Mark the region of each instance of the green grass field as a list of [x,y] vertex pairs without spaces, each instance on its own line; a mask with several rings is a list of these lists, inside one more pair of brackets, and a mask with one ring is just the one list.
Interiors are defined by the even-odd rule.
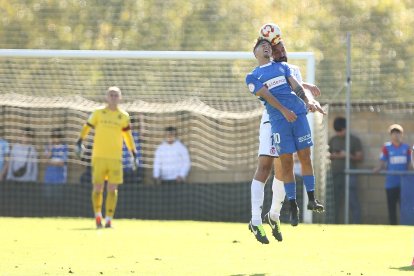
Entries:
[[412,275],[414,271],[411,266],[413,254],[413,227],[401,226],[360,226],[312,225],[300,224],[297,228],[282,224],[284,242],[277,242],[271,235],[270,229],[266,227],[267,233],[272,242],[268,245],[260,245],[248,230],[247,224],[181,221],[114,220],[114,229],[95,229],[93,219],[34,218],[0,218],[0,235],[1,239],[0,262],[0,275],[290,275],[319,275]]

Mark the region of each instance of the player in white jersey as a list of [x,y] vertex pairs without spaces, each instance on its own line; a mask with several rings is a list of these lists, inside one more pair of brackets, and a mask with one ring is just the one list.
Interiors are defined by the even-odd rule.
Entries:
[[[286,195],[281,173],[282,169],[281,163],[274,142],[268,113],[266,109],[264,109],[260,125],[258,163],[252,185],[251,197],[252,203],[252,221],[254,220],[253,213],[262,208],[264,196],[263,192],[264,186],[271,171],[273,163],[275,173],[272,184],[272,202],[269,212],[265,215],[264,220],[266,222],[271,226],[273,235],[278,241],[282,241],[283,239],[280,227],[280,222],[279,218],[281,209]],[[289,64],[292,74],[305,88],[309,90],[313,96],[320,96],[320,89],[315,85],[303,82],[299,67]],[[275,62],[287,62],[286,50],[282,41],[276,45],[272,45],[272,57]],[[258,225],[260,221],[255,221],[254,224]],[[294,225],[298,224],[295,222],[290,222]],[[266,241],[267,238],[262,240]]]

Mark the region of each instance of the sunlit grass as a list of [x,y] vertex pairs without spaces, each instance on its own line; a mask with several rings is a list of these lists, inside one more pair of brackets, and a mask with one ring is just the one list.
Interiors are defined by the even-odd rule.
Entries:
[[410,267],[413,254],[413,228],[406,226],[362,226],[311,225],[301,224],[295,228],[288,225],[282,225],[284,241],[279,243],[272,237],[270,229],[265,227],[271,242],[268,246],[259,244],[248,230],[247,224],[181,221],[114,220],[114,229],[95,229],[93,219],[61,218],[36,219],[30,218],[0,218],[0,245],[0,275],[319,275],[411,275],[414,270]]

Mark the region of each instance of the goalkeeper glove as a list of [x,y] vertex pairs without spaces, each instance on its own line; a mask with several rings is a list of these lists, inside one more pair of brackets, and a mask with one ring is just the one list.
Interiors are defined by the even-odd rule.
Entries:
[[134,172],[137,168],[139,164],[139,160],[137,156],[137,153],[134,151],[132,151],[133,158],[132,163],[132,168]]
[[76,145],[75,152],[78,158],[80,158],[84,150],[84,147],[82,143],[82,139],[80,137],[76,143]]

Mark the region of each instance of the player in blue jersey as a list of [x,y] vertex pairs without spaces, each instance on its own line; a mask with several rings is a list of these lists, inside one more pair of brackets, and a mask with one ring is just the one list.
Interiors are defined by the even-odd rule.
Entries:
[[[264,220],[271,227],[273,236],[279,241],[283,240],[279,218],[281,209],[284,202],[285,196],[284,184],[282,180],[282,170],[281,163],[274,145],[268,112],[264,108],[260,124],[259,140],[258,163],[251,186],[252,194],[251,192],[252,221],[256,220],[255,225],[259,217],[257,214],[261,213],[261,209],[264,201],[264,186],[274,165],[274,176],[272,182],[272,198],[269,212],[264,216]],[[299,67],[291,64],[288,64],[293,76],[307,89],[311,92],[312,96],[318,96],[322,93],[316,85],[303,82]],[[287,55],[285,45],[282,39],[276,44],[272,44],[272,57],[274,62],[287,62]]]
[[[267,40],[259,39],[254,48],[254,52],[259,64],[257,68],[247,75],[246,82],[251,92],[265,101],[266,109],[269,115],[277,151],[279,153],[282,166],[282,176],[285,183],[285,188],[291,207],[291,223],[294,227],[298,224],[299,220],[298,214],[299,212],[296,201],[296,190],[293,172],[293,153],[298,151],[298,156],[301,162],[305,183],[309,198],[309,202],[308,209],[316,211],[323,211],[323,207],[314,197],[314,189],[315,183],[310,155],[310,147],[312,143],[309,125],[306,116],[307,110],[324,113],[318,102],[308,98],[302,87],[291,74],[291,70],[286,62],[276,63],[269,60],[272,55],[272,49],[270,44]],[[249,224],[249,228],[255,235],[258,240],[263,243],[268,243],[264,230],[261,224],[261,205],[253,201],[254,198],[259,198],[263,193],[263,188],[264,184],[260,180],[256,179],[257,173],[252,182],[252,219]],[[256,209],[254,205],[259,205]]]
[[[389,171],[408,171],[411,165],[411,149],[409,145],[402,142],[403,132],[402,125],[394,124],[389,127],[389,132],[391,139],[391,141],[385,143],[382,148],[380,159],[380,164],[373,171],[378,172],[382,169]],[[401,175],[392,175],[390,174],[386,176],[385,186],[390,224],[395,226],[397,223],[397,205],[399,205],[400,197]]]

